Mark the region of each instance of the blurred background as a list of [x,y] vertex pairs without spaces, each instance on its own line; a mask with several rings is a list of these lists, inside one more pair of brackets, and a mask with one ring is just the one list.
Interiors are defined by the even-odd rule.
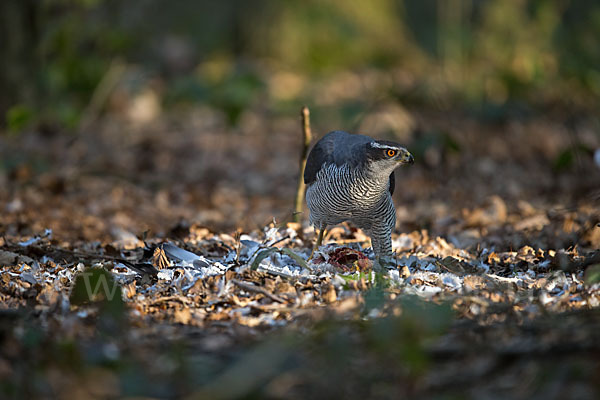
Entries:
[[[261,227],[273,217],[285,221],[292,213],[301,139],[299,109],[308,105],[316,138],[336,128],[402,142],[416,155],[417,166],[397,171],[402,187],[396,193],[401,229],[442,228],[449,215],[460,215],[462,207],[497,203],[496,194],[507,210],[525,211],[530,203],[567,208],[594,198],[599,175],[592,156],[600,141],[600,5],[597,1],[497,0],[242,1],[152,0],[125,2],[114,0],[5,0],[0,3],[0,125],[0,184],[9,189],[0,195],[22,234],[49,226],[66,228],[61,208],[65,199],[71,203],[69,229],[79,239],[103,238],[114,226],[137,233],[146,229],[164,233],[180,220],[220,229]],[[36,215],[26,216],[30,207],[36,208]]]
[[[319,106],[339,103],[349,108],[352,99],[357,110],[345,111],[353,117],[368,103],[379,99],[438,107],[459,107],[499,118],[506,109],[521,113],[556,106],[596,110],[600,93],[600,5],[594,1],[499,1],[489,0],[415,1],[381,0],[346,2],[341,0],[280,2],[273,0],[212,2],[185,0],[170,4],[157,0],[145,0],[125,3],[113,0],[9,0],[2,3],[2,88],[1,107],[8,130],[20,130],[30,123],[47,123],[69,128],[77,126],[103,78],[119,65],[127,68],[118,88],[134,96],[149,90],[156,96],[157,106],[172,108],[188,103],[209,105],[223,112],[230,124],[238,124],[243,113],[261,106],[275,112],[295,111],[302,102],[316,103],[312,82],[340,74],[340,88],[334,87],[319,96]],[[113,99],[103,104],[108,112],[124,105]]]

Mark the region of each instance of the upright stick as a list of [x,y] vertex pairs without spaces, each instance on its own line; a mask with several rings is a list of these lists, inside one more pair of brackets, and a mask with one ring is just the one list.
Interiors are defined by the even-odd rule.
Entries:
[[312,139],[310,124],[310,113],[308,107],[304,106],[301,111],[301,115],[303,136],[303,143],[301,152],[299,174],[298,184],[296,194],[293,221],[296,222],[300,222],[303,209],[303,203],[305,190],[304,177],[304,173],[308,152]]

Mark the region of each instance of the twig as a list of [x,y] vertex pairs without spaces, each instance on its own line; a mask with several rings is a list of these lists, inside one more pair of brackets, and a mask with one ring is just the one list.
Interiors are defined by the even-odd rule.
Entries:
[[296,192],[295,205],[294,209],[295,211],[293,218],[294,222],[300,222],[301,215],[303,211],[303,203],[305,190],[304,177],[304,173],[308,152],[312,139],[310,124],[310,113],[308,107],[304,106],[301,111],[302,126],[303,134],[303,141],[301,153],[298,184]]
[[182,296],[166,296],[157,299],[151,302],[150,305],[156,305],[165,302],[172,301],[176,301],[181,302],[181,303],[186,305],[194,302],[190,301],[192,300],[186,298]]
[[236,252],[236,256],[235,261],[236,265],[240,265],[241,244],[241,228],[237,228],[235,236],[236,246],[235,250]]
[[282,242],[288,239],[290,239],[290,236],[288,235],[286,235],[282,237],[269,244],[268,247],[273,247],[277,244]]
[[236,279],[231,279],[230,281],[242,289],[251,292],[262,294],[267,297],[276,302],[282,303],[286,303],[285,300],[269,292],[262,287],[256,286],[250,283],[240,281]]

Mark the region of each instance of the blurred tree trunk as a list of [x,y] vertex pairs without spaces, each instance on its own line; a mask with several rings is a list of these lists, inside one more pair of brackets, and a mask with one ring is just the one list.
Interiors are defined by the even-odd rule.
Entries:
[[38,27],[38,13],[41,3],[37,0],[1,0],[0,5],[0,55],[0,102],[0,127],[6,123],[6,112],[11,106],[23,102],[32,102],[35,98],[35,89],[36,83],[35,70],[38,65],[37,54],[37,46],[39,34]]

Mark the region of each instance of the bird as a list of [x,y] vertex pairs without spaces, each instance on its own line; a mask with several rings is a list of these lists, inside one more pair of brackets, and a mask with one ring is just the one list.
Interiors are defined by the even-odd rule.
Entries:
[[317,240],[309,259],[313,257],[315,250],[321,245],[325,229],[348,220],[369,235],[375,256],[374,268],[378,269],[391,262],[392,250],[391,234],[396,224],[396,215],[392,197],[395,187],[395,179],[394,170],[402,164],[414,164],[414,159],[410,152],[398,143],[386,140],[377,140],[365,135],[348,133],[343,131],[332,131],[327,134],[314,145],[307,158],[303,177],[306,188],[306,200],[310,215],[310,223],[319,232]]

